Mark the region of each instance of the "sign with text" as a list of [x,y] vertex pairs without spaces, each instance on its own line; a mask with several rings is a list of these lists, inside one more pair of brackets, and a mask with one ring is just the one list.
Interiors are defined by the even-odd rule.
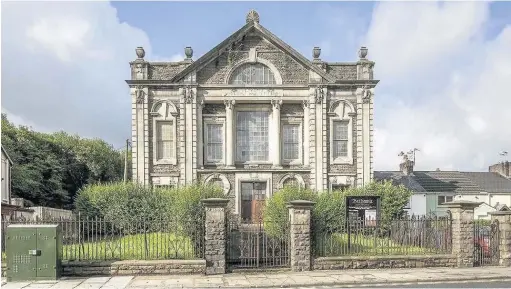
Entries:
[[350,220],[364,220],[366,226],[376,226],[380,213],[380,196],[346,196],[346,214]]

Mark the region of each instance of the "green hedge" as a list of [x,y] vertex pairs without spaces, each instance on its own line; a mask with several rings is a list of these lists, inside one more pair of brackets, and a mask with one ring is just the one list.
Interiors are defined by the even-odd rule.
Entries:
[[306,200],[315,202],[312,213],[313,232],[332,233],[340,230],[345,226],[346,218],[346,207],[345,200],[346,196],[355,196],[372,195],[381,196],[381,224],[383,229],[388,227],[392,218],[399,217],[404,213],[403,208],[413,193],[404,186],[394,186],[390,181],[370,183],[364,187],[349,188],[342,191],[326,192],[318,194],[309,189],[288,186],[278,191],[269,199],[264,212],[265,231],[271,236],[279,236],[285,233],[285,229],[288,225],[288,210],[287,205],[290,201],[297,200]]

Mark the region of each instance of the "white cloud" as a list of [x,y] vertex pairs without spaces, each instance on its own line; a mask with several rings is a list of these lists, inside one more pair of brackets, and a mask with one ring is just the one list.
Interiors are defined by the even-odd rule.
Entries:
[[505,27],[494,40],[485,40],[486,29],[491,26],[489,3],[476,2],[450,3],[394,3],[384,2],[375,7],[371,24],[366,36],[371,58],[376,62],[375,73],[381,81],[376,91],[375,124],[375,169],[398,169],[399,159],[396,155],[400,151],[416,147],[422,150],[417,153],[417,169],[439,169],[486,170],[489,165],[499,160],[498,152],[511,148],[510,112],[511,102],[508,91],[508,84],[511,79],[511,26]]
[[2,4],[2,108],[14,122],[31,125],[35,128],[47,128],[54,131],[61,129],[71,133],[77,133],[86,137],[100,137],[114,144],[120,143],[131,135],[130,126],[131,121],[129,88],[124,81],[130,77],[128,62],[136,59],[135,48],[142,45],[145,49],[147,57],[151,58],[151,49],[149,40],[145,32],[126,23],[119,22],[116,9],[107,2],[7,2]]

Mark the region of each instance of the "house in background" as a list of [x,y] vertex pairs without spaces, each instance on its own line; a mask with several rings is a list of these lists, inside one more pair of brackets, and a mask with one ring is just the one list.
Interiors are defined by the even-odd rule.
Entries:
[[447,209],[440,206],[444,203],[456,200],[465,200],[477,202],[482,202],[481,206],[475,209],[475,217],[486,219],[489,212],[508,209],[511,205],[511,179],[505,176],[509,174],[509,162],[500,164],[491,166],[489,172],[470,172],[448,171],[413,171],[414,162],[405,158],[398,171],[374,171],[375,180],[391,180],[394,184],[403,185],[414,192],[408,204],[405,208],[409,214],[421,215],[430,214],[434,214],[440,216],[445,215]]
[[17,206],[11,202],[11,170],[13,163],[11,159],[6,151],[2,145],[1,147],[1,206],[1,213],[2,221],[6,216],[10,216],[16,210]]

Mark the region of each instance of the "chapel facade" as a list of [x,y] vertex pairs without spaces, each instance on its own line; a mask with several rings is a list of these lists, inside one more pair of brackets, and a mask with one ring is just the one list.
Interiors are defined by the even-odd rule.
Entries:
[[146,62],[143,47],[136,48],[137,59],[131,62],[131,79],[126,81],[130,88],[132,103],[132,156],[133,180],[143,184],[156,186],[181,185],[197,181],[216,184],[222,187],[227,197],[231,198],[234,212],[249,219],[254,213],[253,203],[267,199],[272,193],[287,184],[301,185],[321,192],[348,186],[362,186],[373,179],[373,110],[374,88],[379,81],[373,79],[374,62],[367,59],[367,49],[363,46],[359,51],[359,60],[352,62],[325,62],[320,59],[320,47],[313,48],[311,60],[303,56],[260,24],[258,13],[251,9],[246,18],[246,24],[200,58],[192,61],[193,51],[190,47],[185,48],[185,60],[177,62]]

